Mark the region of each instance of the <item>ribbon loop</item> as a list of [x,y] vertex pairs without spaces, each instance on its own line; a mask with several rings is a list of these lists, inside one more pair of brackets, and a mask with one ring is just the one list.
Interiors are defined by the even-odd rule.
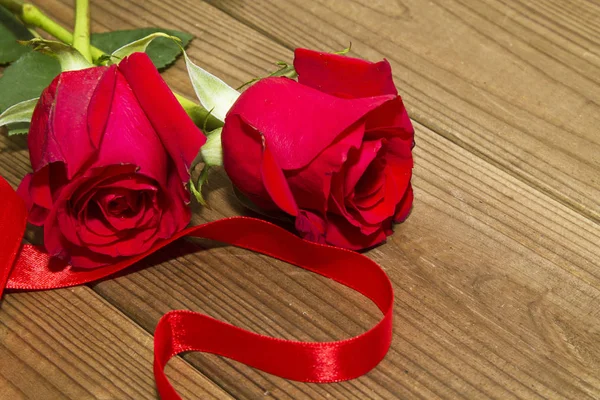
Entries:
[[325,383],[353,379],[366,373],[378,364],[385,355],[391,343],[393,296],[393,289],[387,276],[373,260],[354,252],[303,240],[279,227],[256,219],[237,217],[217,221],[195,227],[190,236],[208,238],[271,256],[327,277],[354,289],[372,300],[384,314],[383,319],[366,333],[349,339],[332,342],[303,342],[280,339],[257,334],[191,311],[174,311],[167,314],[159,321],[155,333],[155,374],[161,395],[166,399],[179,399],[176,393],[164,376],[164,367],[169,358],[183,351],[199,351],[221,355],[284,378],[301,381]]
[[91,282],[113,274],[129,266],[170,243],[184,236],[212,239],[274,257],[334,280],[359,292],[373,301],[383,313],[383,318],[370,330],[353,338],[331,342],[304,342],[280,339],[257,334],[193,311],[171,311],[161,318],[155,332],[154,373],[158,391],[163,399],[181,399],[164,374],[165,364],[176,354],[187,351],[199,351],[221,355],[282,377],[299,381],[324,383],[353,379],[366,373],[376,366],[388,351],[392,337],[393,289],[388,277],[376,263],[367,257],[351,251],[306,241],[277,226],[258,219],[243,217],[232,217],[188,228],[169,239],[158,243],[145,253],[128,258],[113,265],[96,269],[75,269],[60,260],[51,257],[38,247],[25,245],[19,249],[26,223],[26,211],[24,203],[0,176],[0,198],[4,200],[0,212],[0,293],[3,288],[35,290],[59,288]]

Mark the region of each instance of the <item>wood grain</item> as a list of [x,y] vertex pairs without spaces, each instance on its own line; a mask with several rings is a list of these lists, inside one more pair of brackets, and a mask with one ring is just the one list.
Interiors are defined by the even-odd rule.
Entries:
[[[384,245],[366,253],[384,267],[394,283],[396,300],[393,349],[374,371],[354,381],[328,385],[305,384],[284,380],[213,355],[187,354],[185,360],[235,398],[424,398],[553,398],[600,399],[600,248],[600,227],[597,220],[598,159],[595,132],[598,75],[597,10],[594,2],[545,0],[534,7],[525,2],[423,1],[289,1],[283,2],[222,0],[208,3],[188,0],[120,2],[111,0],[93,3],[95,31],[155,25],[189,31],[197,36],[188,53],[201,65],[234,85],[265,74],[276,60],[291,60],[291,46],[300,45],[327,50],[344,48],[351,37],[357,54],[373,59],[389,57],[417,130],[415,183],[416,202],[412,215]],[[149,333],[162,314],[171,309],[193,309],[266,335],[303,340],[332,340],[357,335],[372,325],[379,317],[374,307],[359,295],[311,274],[271,259],[214,243],[181,241],[142,263],[142,270],[94,285],[92,289]],[[210,176],[208,199],[213,208],[196,209],[195,224],[245,212],[235,201],[224,173],[216,172]],[[0,157],[0,173],[16,183],[28,168],[21,142],[10,140],[10,156]],[[164,75],[172,88],[193,96],[181,61]],[[50,0],[43,4],[47,11],[68,25],[72,15],[70,0]],[[19,398],[21,387],[1,373],[0,383]],[[115,381],[120,390],[136,390],[129,381]],[[582,117],[569,123],[578,112]]]
[[[87,287],[33,293],[7,294],[0,310],[0,363],[1,386],[0,399],[26,398],[37,399],[125,399],[157,398],[152,370],[152,336],[124,316]],[[181,392],[188,398],[196,397],[222,399],[230,398],[223,391],[182,360],[175,360],[170,366],[170,375]]]
[[600,4],[590,1],[469,0],[435,1],[413,0],[380,1],[364,0],[293,0],[284,2],[273,0],[244,1],[234,0],[207,0],[212,4],[288,48],[307,47],[331,51],[344,48],[352,40],[354,54],[374,60],[386,57],[394,67],[394,76],[412,117],[432,130],[595,221],[600,223],[600,144],[597,133],[600,120],[600,24]]

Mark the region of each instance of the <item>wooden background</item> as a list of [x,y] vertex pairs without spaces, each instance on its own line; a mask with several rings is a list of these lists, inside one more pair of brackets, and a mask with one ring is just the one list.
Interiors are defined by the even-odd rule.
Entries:
[[[342,49],[352,42],[352,55],[374,60],[387,57],[416,129],[415,205],[412,215],[385,244],[367,253],[388,272],[397,293],[393,347],[382,363],[366,376],[349,382],[325,385],[299,383],[281,379],[214,355],[190,354],[171,361],[168,374],[184,398],[371,399],[495,398],[500,399],[600,399],[600,3],[596,0],[111,0],[92,0],[93,31],[153,26],[180,29],[196,35],[188,54],[200,65],[235,86],[273,70],[273,61],[292,59],[292,48],[307,47],[328,51]],[[171,309],[192,309],[267,335],[300,340],[334,340],[361,333],[380,318],[374,307],[360,296],[291,266],[235,248],[207,245],[205,250],[183,242],[146,261],[147,268],[91,286],[36,293],[6,294],[0,309],[0,399],[156,399],[152,370],[152,332],[161,315]],[[213,209],[196,210],[196,223],[245,212],[233,200],[231,187],[223,172],[211,174],[209,200]],[[25,140],[0,137],[0,173],[15,186],[29,169]],[[36,1],[43,10],[67,26],[72,26],[72,0]],[[175,90],[194,96],[181,60],[163,76]]]

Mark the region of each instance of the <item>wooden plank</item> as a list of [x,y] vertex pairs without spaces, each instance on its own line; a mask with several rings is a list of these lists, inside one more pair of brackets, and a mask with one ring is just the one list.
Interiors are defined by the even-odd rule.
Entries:
[[412,118],[584,215],[600,223],[600,144],[597,133],[600,122],[600,47],[599,3],[593,1],[463,0],[404,0],[400,1],[344,0],[293,0],[289,1],[261,0],[251,2],[207,0],[212,4],[289,48],[300,47],[318,48],[327,51],[339,50],[352,41],[354,54],[374,60],[386,57],[392,64],[396,81]]
[[[268,394],[278,398],[326,397],[343,398],[485,398],[592,398],[600,396],[600,382],[594,373],[600,365],[598,306],[600,282],[597,275],[599,226],[504,171],[417,123],[419,142],[415,155],[419,161],[415,179],[417,202],[412,216],[385,245],[368,253],[388,271],[397,291],[394,345],[384,362],[370,374],[354,381],[324,386],[289,382],[214,356],[192,355],[186,359],[237,398],[254,398]],[[220,247],[189,255],[191,248],[183,242],[146,262],[153,267],[96,285],[94,289],[149,331],[163,312],[173,308],[191,308],[262,333],[289,338],[323,340],[345,337],[361,332],[378,318],[372,307],[355,294],[279,262],[227,247]],[[166,6],[161,2],[129,2],[126,8],[114,0],[95,5],[96,24],[113,29],[155,24],[187,30],[202,38],[193,42],[191,54],[200,64],[225,77],[232,84],[241,83],[269,68],[270,61],[290,57],[290,51],[206,5],[177,0]],[[195,223],[242,212],[232,199],[228,183],[222,173],[212,175],[209,199],[214,208],[199,210]],[[179,90],[192,94],[180,64],[166,74],[170,83]],[[49,10],[62,9],[53,1],[48,3]]]
[[[157,397],[152,370],[152,337],[87,287],[34,293],[7,294],[0,311],[0,398],[58,399],[125,398],[148,399]],[[169,366],[169,373],[176,386],[186,398],[206,398],[225,399],[230,397],[183,360],[177,358]]]

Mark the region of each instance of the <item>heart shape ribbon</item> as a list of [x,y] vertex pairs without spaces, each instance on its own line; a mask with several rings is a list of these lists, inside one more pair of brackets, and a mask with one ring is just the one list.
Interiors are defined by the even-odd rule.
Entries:
[[90,270],[72,268],[64,261],[51,257],[38,247],[21,243],[26,226],[27,214],[25,205],[6,181],[0,176],[0,198],[2,202],[0,209],[0,296],[3,289],[28,290],[53,289],[89,283],[121,271],[161,248],[185,236],[211,239],[267,255],[319,274],[356,290],[374,302],[383,314],[383,318],[367,332],[348,339],[330,342],[306,342],[287,340],[257,334],[196,312],[180,310],[167,313],[159,321],[154,334],[154,373],[158,392],[164,400],[181,399],[163,372],[169,359],[181,352],[198,351],[221,355],[284,378],[307,382],[325,383],[352,379],[367,373],[379,363],[388,351],[392,339],[393,291],[390,280],[381,268],[369,258],[351,251],[306,241],[275,225],[258,219],[243,217],[227,218],[185,229],[168,240],[161,241],[144,253],[105,267]]

